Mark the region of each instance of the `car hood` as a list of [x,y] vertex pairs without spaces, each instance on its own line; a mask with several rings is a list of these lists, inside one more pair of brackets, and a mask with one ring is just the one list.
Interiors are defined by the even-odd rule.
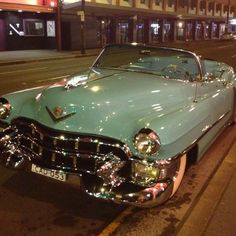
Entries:
[[[152,121],[159,117],[161,117],[179,110],[192,100],[192,90],[188,95],[184,87],[186,83],[164,78],[160,76],[126,71],[104,70],[95,73],[94,78],[77,84],[76,86],[68,86],[57,84],[46,89],[34,99],[34,102],[30,101],[24,103],[18,115],[27,117],[36,120],[45,125],[56,129],[75,132],[99,134],[120,139],[125,142],[131,139],[143,127],[152,127]],[[91,76],[85,73],[82,77]],[[73,76],[72,80],[77,79]]]

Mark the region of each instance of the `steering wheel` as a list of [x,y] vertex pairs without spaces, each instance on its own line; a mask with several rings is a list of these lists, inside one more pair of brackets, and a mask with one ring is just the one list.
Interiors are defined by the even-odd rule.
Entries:
[[166,66],[161,69],[161,71],[164,75],[165,76],[166,76],[171,79],[172,78],[174,79],[189,80],[189,81],[192,80],[192,76],[189,73],[185,68],[175,64],[170,64]]

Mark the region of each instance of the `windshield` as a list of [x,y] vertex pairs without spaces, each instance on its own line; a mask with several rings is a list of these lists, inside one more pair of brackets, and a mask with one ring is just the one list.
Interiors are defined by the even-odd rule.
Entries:
[[110,45],[105,48],[103,52],[93,65],[94,67],[104,69],[113,69],[133,71],[139,71],[145,73],[150,73],[160,75],[172,79],[190,80],[194,80],[200,73],[198,63],[195,55],[187,51],[182,50],[178,49],[162,48],[148,47],[141,45],[131,45],[122,44],[120,45]]

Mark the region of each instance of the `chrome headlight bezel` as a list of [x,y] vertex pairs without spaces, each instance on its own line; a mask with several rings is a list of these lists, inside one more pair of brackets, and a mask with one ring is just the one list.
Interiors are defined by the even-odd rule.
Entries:
[[139,153],[141,156],[146,157],[152,156],[158,154],[161,144],[160,138],[158,134],[152,130],[148,128],[142,128],[135,136],[133,142],[135,148]]
[[8,100],[2,97],[0,99],[0,119],[5,119],[10,115],[11,109],[11,105]]

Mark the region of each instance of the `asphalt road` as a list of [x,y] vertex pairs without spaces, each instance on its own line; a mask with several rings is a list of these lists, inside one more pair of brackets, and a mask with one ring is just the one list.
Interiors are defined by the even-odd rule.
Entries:
[[46,84],[50,84],[60,80],[67,76],[78,72],[87,69],[90,64],[94,61],[95,57],[90,57],[78,58],[59,60],[46,61],[27,63],[11,65],[3,66],[0,67],[0,83],[1,85],[0,90],[0,94],[8,93],[8,92],[34,87],[40,86]]
[[[110,203],[102,202],[88,197],[75,188],[29,173],[17,172],[0,167],[0,235],[8,236],[37,235],[93,236],[98,235],[102,236],[109,235],[133,235],[137,236],[148,235],[152,236],[161,235],[165,236],[173,235],[177,235],[192,208],[210,180],[212,176],[221,163],[236,137],[236,127],[228,127],[216,141],[212,147],[206,154],[202,161],[188,169],[182,184],[176,195],[164,205],[150,209],[138,209],[131,207],[125,207]],[[61,79],[70,74],[86,69],[88,65],[92,62],[94,58],[90,57],[88,58],[80,58],[15,65],[3,66],[0,69],[0,94],[20,89],[23,89],[53,82]],[[185,48],[192,50],[206,57],[220,60],[231,65],[236,69],[236,43],[230,42],[203,42],[192,43],[170,44],[170,46]]]

